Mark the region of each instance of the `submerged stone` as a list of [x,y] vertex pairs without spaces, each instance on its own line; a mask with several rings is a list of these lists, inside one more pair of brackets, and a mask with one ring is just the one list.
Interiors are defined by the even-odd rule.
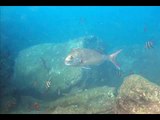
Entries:
[[98,114],[109,113],[113,113],[113,107],[115,103],[115,89],[111,87],[103,86],[105,87],[100,87],[89,89],[87,91],[87,89],[81,92],[65,96],[64,97],[59,99],[55,101],[50,103],[50,108],[49,113],[54,114],[90,114]]
[[153,83],[139,75],[134,74],[129,76],[128,76],[125,78],[123,83],[120,88],[118,96],[117,95],[116,108],[115,113],[124,114],[159,114],[160,112],[160,86],[157,85]]
[[64,96],[56,100],[48,101],[36,99],[30,96],[21,96],[21,102],[19,102],[16,108],[17,109],[12,109],[8,112],[11,114],[83,114],[81,113],[88,114],[101,114],[105,113],[112,114],[114,109],[113,109],[115,102],[115,88],[106,86],[102,86],[104,87],[101,87],[86,89],[82,91],[74,93],[70,93],[63,95]]
[[0,103],[0,114],[7,114],[11,112],[16,109],[17,105],[17,102],[15,98],[11,96],[3,96],[5,97],[1,98]]
[[[85,78],[87,74],[83,73],[81,68],[77,67],[69,67],[64,64],[64,62],[65,58],[72,49],[73,48],[81,48],[89,46],[89,42],[90,44],[91,42],[90,47],[94,47],[95,49],[99,49],[100,45],[97,38],[93,36],[85,36],[87,37],[82,37],[72,40],[69,41],[65,43],[55,44],[51,43],[35,45],[35,46],[22,50],[17,57],[15,61],[14,74],[14,78],[13,83],[16,88],[22,91],[22,94],[25,94],[41,98],[41,99],[54,98],[62,93],[67,90],[79,83],[79,81]],[[92,42],[90,41],[95,41],[96,43]]]
[[75,84],[79,81],[82,75],[81,70],[80,68],[71,68],[64,65],[64,58],[69,50],[64,50],[67,48],[66,45],[60,45],[62,44],[57,45],[51,44],[43,44],[35,46],[24,50],[20,52],[19,56],[17,57],[15,65],[14,78],[14,83],[16,83],[17,88],[22,89],[20,90],[27,89],[34,93],[34,90],[39,92],[41,94],[49,96],[55,94],[55,92],[59,89],[64,90],[62,89],[66,89]]

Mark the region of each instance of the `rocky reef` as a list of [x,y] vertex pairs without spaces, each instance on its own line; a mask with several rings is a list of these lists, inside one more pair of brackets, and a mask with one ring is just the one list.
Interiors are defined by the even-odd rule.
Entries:
[[3,108],[5,108],[3,112],[7,112],[9,109],[9,113],[14,114],[18,113],[33,114],[40,114],[38,113],[45,114],[159,114],[160,112],[160,87],[157,85],[151,82],[145,78],[139,75],[134,74],[129,76],[125,77],[124,81],[120,88],[119,89],[117,94],[116,89],[117,88],[112,87],[104,86],[87,89],[82,90],[74,89],[71,92],[63,94],[63,96],[62,97],[57,99],[58,100],[53,100],[49,101],[36,99],[30,96],[22,96],[21,102],[20,103],[16,109],[15,108],[16,104],[16,100],[12,97],[13,98],[6,98],[3,102]]
[[101,87],[86,91],[83,92],[67,98],[62,98],[61,100],[57,100],[53,105],[54,110],[50,113],[56,114],[63,113],[82,113],[89,114],[93,113],[104,114],[159,114],[160,112],[160,87],[157,85],[151,82],[139,75],[133,74],[134,75],[127,76],[124,80],[124,81],[119,90],[117,97],[115,94],[115,89],[110,89],[106,87]]
[[83,114],[89,114],[106,113],[113,113],[113,111],[112,107],[115,103],[115,90],[116,89],[105,86],[104,87],[100,87],[89,89],[87,91],[87,89],[81,92],[75,94],[71,96],[67,96],[56,101],[53,104],[51,103],[50,113],[53,114]]
[[101,114],[106,113],[110,114],[114,112],[113,109],[114,111],[113,107],[115,103],[115,88],[110,87],[106,86],[102,86],[104,87],[98,87],[94,88],[86,89],[82,91],[77,92],[73,92],[63,95],[64,96],[54,101],[49,101],[51,102],[36,99],[32,97],[28,96],[24,96],[22,97],[22,101],[17,109],[13,111],[10,111],[11,114],[15,114],[19,113],[26,114],[40,114],[38,113],[45,114]]
[[[68,41],[65,43],[55,44],[53,43],[41,44],[22,50],[17,57],[15,61],[13,86],[14,85],[18,89],[24,92],[25,91],[32,91],[29,93],[30,92],[26,93],[35,97],[37,93],[41,99],[50,98],[52,99],[53,97],[58,96],[65,91],[66,91],[75,86],[80,82],[85,84],[86,83],[81,81],[85,81],[87,77],[90,73],[84,72],[81,68],[73,67],[69,67],[64,64],[64,59],[73,48],[83,48],[83,47],[87,48],[98,49],[102,51],[104,50],[104,44],[102,44],[101,40],[100,40],[94,36],[84,36],[86,37],[82,37]],[[98,74],[97,77],[94,76],[96,80],[99,75]]]
[[74,68],[66,67],[64,63],[65,56],[66,56],[70,49],[67,45],[68,44],[61,44],[57,45],[51,44],[40,44],[42,45],[37,45],[22,51],[20,53],[16,60],[14,72],[14,83],[16,83],[17,88],[22,90],[25,89],[32,89],[32,92],[36,91],[40,93],[41,95],[43,94],[49,96],[55,94],[56,91],[66,89],[75,84],[79,81],[82,75],[81,71],[82,70],[78,68]]
[[[91,70],[87,70],[76,67],[69,67],[64,64],[64,59],[73,48],[90,48],[106,54],[106,47],[100,39],[94,36],[86,36],[70,40],[65,43],[53,44],[55,43],[49,43],[36,45],[21,51],[15,60],[14,73],[14,77],[10,86],[15,90],[7,89],[3,89],[3,92],[1,92],[1,97],[3,94],[3,99],[0,100],[0,113],[39,113],[62,114],[71,113],[78,114],[82,113],[87,114],[139,114],[143,113],[148,114],[154,113],[152,114],[160,113],[160,86],[153,83],[140,75],[131,73],[122,76],[120,72],[116,73],[116,69],[110,62],[106,62],[101,65],[91,68]],[[119,83],[120,87],[116,93],[116,89]],[[129,71],[127,68],[124,72]]]
[[0,104],[0,113],[4,114],[9,113],[15,110],[17,105],[17,102],[15,98],[11,96],[6,96],[2,98],[1,97]]
[[139,75],[133,74],[134,75],[127,76],[124,80],[124,81],[119,90],[118,96],[117,96],[115,113],[122,114],[159,114],[160,112],[160,86],[157,85],[153,83]]

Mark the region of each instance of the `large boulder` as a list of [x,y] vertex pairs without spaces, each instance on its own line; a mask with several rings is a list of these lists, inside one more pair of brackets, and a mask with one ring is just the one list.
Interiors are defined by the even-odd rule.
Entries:
[[125,78],[123,83],[120,88],[119,93],[117,97],[116,105],[115,109],[116,108],[115,112],[121,114],[127,113],[128,114],[139,114],[143,113],[148,114],[160,114],[160,86],[157,85],[151,82],[139,75],[134,74],[129,76],[128,76]]
[[82,114],[82,113],[86,114],[90,114],[94,113],[99,114],[108,113],[113,113],[113,109],[115,102],[115,88],[106,86],[102,86],[104,87],[99,87],[88,89],[86,89],[82,91],[80,91],[68,93],[64,95],[60,98],[54,101],[45,101],[33,98],[34,97],[28,96],[22,96],[22,100],[19,105],[16,109],[11,109],[9,113],[14,114],[57,114]]
[[6,114],[11,112],[15,110],[16,110],[17,105],[17,101],[14,97],[10,96],[3,96],[0,101],[0,114]]
[[66,90],[69,89],[77,84],[80,80],[84,79],[84,75],[81,68],[75,67],[71,67],[65,66],[64,61],[65,58],[72,48],[92,48],[98,49],[103,51],[103,49],[102,42],[99,42],[100,40],[93,36],[88,36],[86,37],[81,37],[77,39],[71,40],[65,43],[55,44],[51,43],[35,45],[35,46],[22,50],[19,54],[15,61],[14,74],[14,78],[13,83],[16,88],[30,95],[37,96],[41,98],[52,98],[57,95],[61,92]]
[[113,109],[115,102],[115,88],[110,87],[106,86],[102,86],[104,87],[98,87],[90,89],[87,89],[74,94],[70,94],[53,102],[49,103],[50,108],[48,109],[48,113],[53,114],[98,114],[109,113],[113,113]]

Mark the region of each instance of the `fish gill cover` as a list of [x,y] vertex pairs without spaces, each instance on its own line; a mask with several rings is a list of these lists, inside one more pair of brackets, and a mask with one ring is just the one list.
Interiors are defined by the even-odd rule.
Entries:
[[[0,113],[4,113],[8,114],[15,113],[28,113],[32,114],[43,113],[57,114],[62,113],[83,113],[87,114],[102,113],[113,113],[117,114],[126,113],[130,114],[145,113],[160,113],[160,85],[160,38],[160,6],[17,6],[1,6],[0,9],[0,89]],[[84,53],[86,57],[90,56],[91,60],[101,60],[119,50],[123,50],[117,56],[112,58],[121,69],[118,69],[108,60],[91,65],[81,66],[69,66],[65,65],[65,60],[69,53],[77,48],[86,49],[97,52],[99,54]],[[82,56],[76,56],[75,60],[81,63],[85,62]],[[68,57],[73,60],[73,55]]]

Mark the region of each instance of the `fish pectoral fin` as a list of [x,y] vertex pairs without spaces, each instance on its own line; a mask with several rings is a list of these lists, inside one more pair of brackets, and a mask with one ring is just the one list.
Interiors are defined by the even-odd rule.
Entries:
[[87,66],[87,67],[82,66],[84,67],[81,68],[85,69],[89,69],[87,70],[91,69],[91,68]]

